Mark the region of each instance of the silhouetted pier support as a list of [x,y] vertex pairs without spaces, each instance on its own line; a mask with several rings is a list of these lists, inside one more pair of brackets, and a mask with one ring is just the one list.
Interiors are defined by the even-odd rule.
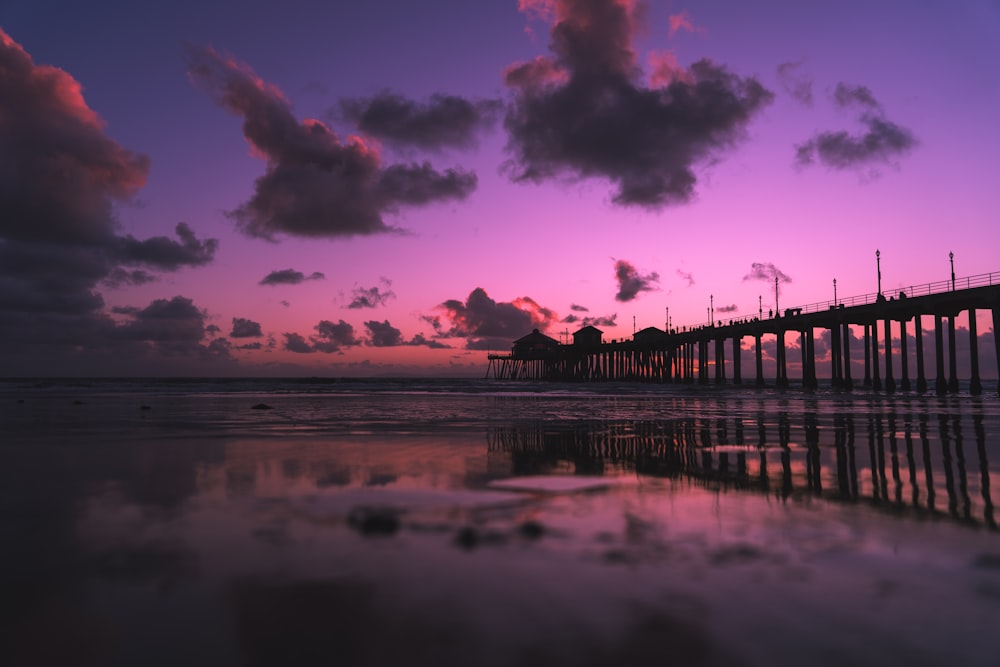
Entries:
[[885,387],[886,391],[891,393],[895,391],[896,387],[893,373],[892,354],[891,319],[887,317],[884,321],[885,337],[885,343],[884,347],[885,353],[885,362],[886,372]]
[[973,395],[982,395],[982,386],[980,377],[978,353],[978,340],[977,331],[976,312],[973,307],[968,310],[970,349],[971,372],[970,385],[970,393]]
[[918,392],[922,393],[927,391],[927,383],[925,373],[925,366],[923,349],[922,326],[921,315],[915,316],[915,334],[916,348],[917,376],[916,387]]
[[934,317],[935,327],[936,375],[935,388],[937,394],[943,394],[947,392],[948,386],[945,376],[943,335],[942,316],[936,313]]
[[901,367],[901,389],[908,392],[911,388],[909,376],[908,363],[908,349],[906,325],[906,320],[900,320],[900,345]]
[[868,322],[863,325],[864,333],[864,371],[863,386],[866,388],[871,388],[872,384],[871,371],[871,357],[870,332],[871,326]]
[[766,385],[763,373],[762,342],[762,335],[758,332],[755,336],[755,352],[756,374],[756,386],[761,387]]
[[[1000,305],[995,305],[992,311],[995,352],[998,375],[1000,378]],[[1000,381],[998,381],[998,395],[1000,395]]]
[[955,314],[953,313],[948,318],[949,344],[949,372],[948,391],[952,393],[957,393],[959,389],[959,384],[957,376],[956,332],[955,321]]
[[878,346],[878,340],[877,321],[871,322],[871,341],[872,363],[872,388],[877,391],[882,390],[882,385],[880,377]]
[[845,389],[853,389],[853,383],[851,367],[850,343],[852,335],[848,322],[843,322],[843,360],[844,380],[843,385]]

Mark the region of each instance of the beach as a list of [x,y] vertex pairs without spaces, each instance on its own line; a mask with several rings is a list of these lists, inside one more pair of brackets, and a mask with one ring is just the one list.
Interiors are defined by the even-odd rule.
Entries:
[[13,380],[0,382],[0,503],[3,531],[3,658],[8,665],[571,665],[996,664],[994,629],[1000,625],[1000,541],[994,505],[1000,486],[1000,405],[994,383],[983,397],[847,392],[632,385],[579,385],[462,381]]

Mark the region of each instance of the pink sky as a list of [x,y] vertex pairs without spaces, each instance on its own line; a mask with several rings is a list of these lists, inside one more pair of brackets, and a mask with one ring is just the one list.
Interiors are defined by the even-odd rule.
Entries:
[[347,9],[306,1],[270,6],[182,1],[150,9],[112,1],[87,12],[63,0],[16,1],[0,7],[0,205],[0,337],[6,374],[484,374],[486,348],[506,350],[511,340],[540,325],[552,337],[578,329],[582,317],[601,318],[606,339],[629,337],[633,327],[663,326],[667,307],[674,326],[702,324],[710,303],[748,317],[775,306],[770,270],[780,271],[782,308],[831,298],[875,292],[875,249],[880,249],[884,291],[948,278],[951,251],[958,277],[997,271],[1000,131],[993,117],[1000,104],[1000,9],[985,0],[951,3],[946,13],[907,2],[790,3],[573,1],[476,3],[372,1]]

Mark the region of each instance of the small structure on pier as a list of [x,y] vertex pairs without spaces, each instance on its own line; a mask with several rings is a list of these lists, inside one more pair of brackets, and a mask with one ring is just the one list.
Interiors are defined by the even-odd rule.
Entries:
[[537,358],[546,356],[547,353],[560,348],[560,342],[543,334],[536,328],[529,334],[513,342],[513,346],[512,353],[514,357],[525,358],[533,357]]
[[573,345],[579,347],[599,347],[602,343],[603,332],[592,325],[588,325],[580,329],[573,334]]

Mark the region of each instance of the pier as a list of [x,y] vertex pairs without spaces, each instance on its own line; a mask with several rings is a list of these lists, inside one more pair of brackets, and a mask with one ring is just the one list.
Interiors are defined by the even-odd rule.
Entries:
[[[786,309],[770,317],[737,317],[701,326],[667,330],[650,327],[634,333],[632,338],[603,342],[600,331],[590,326],[575,332],[572,344],[563,344],[536,330],[516,341],[510,354],[489,354],[486,378],[586,382],[617,381],[660,383],[741,384],[752,382],[755,386],[787,387],[789,383],[787,349],[789,334],[797,337],[801,358],[800,380],[804,389],[818,388],[818,365],[828,364],[831,387],[851,389],[859,385],[878,391],[926,391],[931,388],[939,394],[958,392],[960,374],[968,379],[970,394],[982,394],[976,313],[981,310],[991,311],[994,333],[1000,330],[1000,271],[904,288],[889,296],[880,292]],[[956,318],[964,312],[968,315],[969,369],[958,369]],[[774,377],[764,378],[764,338],[775,340]],[[754,371],[745,378],[741,347],[745,338],[753,339]],[[829,354],[820,359],[816,352],[816,335],[829,331]],[[863,330],[862,349],[852,348],[853,326]],[[916,367],[911,369],[907,335],[913,331]],[[855,379],[851,359],[864,359],[863,376]],[[925,346],[933,346],[934,369],[925,368]],[[1000,336],[994,335],[998,377],[1000,373]],[[899,363],[894,361],[893,336],[899,336]]]

